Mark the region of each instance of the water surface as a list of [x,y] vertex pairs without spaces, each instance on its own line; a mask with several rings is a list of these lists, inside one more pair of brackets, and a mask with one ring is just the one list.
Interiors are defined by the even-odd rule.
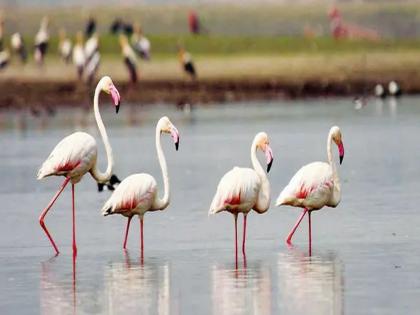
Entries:
[[[406,97],[399,100],[372,101],[363,109],[356,111],[350,99],[339,99],[238,104],[195,107],[188,113],[167,106],[135,107],[123,103],[119,116],[113,113],[111,106],[103,106],[104,118],[116,160],[116,173],[122,178],[134,172],[147,172],[153,174],[162,188],[162,181],[154,147],[154,130],[157,119],[164,114],[170,117],[181,133],[180,151],[176,152],[168,136],[163,141],[171,179],[172,197],[168,210],[145,215],[145,255],[142,260],[139,254],[139,230],[137,221],[133,219],[128,251],[124,252],[122,246],[125,218],[117,216],[102,217],[99,210],[111,192],[97,193],[94,181],[88,175],[76,187],[78,257],[74,265],[71,253],[71,194],[68,188],[47,216],[46,222],[61,251],[59,257],[52,257],[53,250],[38,224],[38,216],[62,182],[62,178],[51,178],[38,182],[35,178],[38,167],[61,138],[75,130],[85,130],[98,137],[91,111],[79,109],[58,109],[54,117],[42,113],[36,117],[24,111],[0,112],[0,160],[2,215],[0,223],[0,314],[113,314],[364,314],[415,314],[419,309],[420,217],[418,212],[420,144],[418,138],[420,131],[420,98]],[[207,211],[218,182],[222,175],[233,166],[250,166],[249,148],[256,132],[266,131],[270,136],[275,159],[270,176],[273,200],[299,167],[314,160],[326,160],[326,139],[329,128],[336,123],[342,129],[346,155],[339,172],[342,180],[343,199],[338,208],[319,211],[313,215],[313,241],[312,256],[308,256],[306,219],[296,234],[293,247],[287,248],[284,239],[300,211],[289,207],[272,207],[264,216],[253,213],[249,216],[246,262],[240,257],[239,266],[235,269],[232,216],[224,213],[208,218]],[[104,149],[100,147],[100,165],[105,168]]]

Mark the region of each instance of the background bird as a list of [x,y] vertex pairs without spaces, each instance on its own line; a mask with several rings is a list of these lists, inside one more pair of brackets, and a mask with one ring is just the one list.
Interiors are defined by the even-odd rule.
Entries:
[[20,59],[22,63],[26,63],[27,59],[27,52],[24,41],[22,35],[18,32],[17,32],[11,35],[11,37],[10,42],[11,40],[11,46],[14,53],[18,54]]
[[304,209],[297,222],[287,237],[286,242],[290,244],[293,236],[303,217],[308,213],[309,229],[309,248],[311,252],[311,212],[320,209],[325,206],[335,207],[340,203],[341,197],[341,187],[339,177],[333,157],[331,145],[333,141],[338,146],[340,162],[341,165],[344,155],[344,149],[341,132],[338,126],[333,126],[330,130],[327,141],[327,152],[328,162],[313,162],[302,167],[293,177],[280,194],[276,202],[276,206],[285,205],[289,205],[295,207],[300,207]]
[[160,119],[156,125],[155,138],[157,155],[161,169],[164,185],[164,193],[162,199],[158,195],[158,190],[156,181],[151,175],[143,173],[131,175],[122,181],[102,208],[102,214],[105,216],[119,213],[128,218],[127,223],[123,247],[125,250],[126,248],[128,233],[131,220],[134,215],[138,215],[140,219],[141,247],[141,254],[143,255],[144,244],[143,239],[143,217],[146,212],[151,211],[163,210],[169,205],[170,199],[170,187],[169,178],[166,161],[161,144],[161,133],[170,134],[175,144],[176,151],[178,150],[179,142],[179,133],[177,129],[166,115]]
[[184,71],[191,79],[195,80],[197,76],[196,70],[190,53],[187,52],[183,47],[179,47],[178,54],[179,60]]
[[145,60],[149,60],[150,59],[150,55],[151,45],[149,40],[144,36],[143,32],[139,23],[135,23],[134,26],[133,33],[131,37],[131,43],[135,51],[141,58]]
[[209,215],[215,214],[222,211],[228,211],[234,215],[235,227],[235,256],[237,264],[237,217],[239,213],[243,213],[244,217],[242,251],[245,258],[246,224],[246,219],[248,214],[252,209],[259,213],[263,213],[268,210],[270,203],[270,184],[266,173],[259,162],[256,153],[258,149],[265,153],[268,173],[270,169],[273,161],[273,154],[269,144],[269,140],[268,135],[264,132],[260,132],[255,137],[251,146],[251,159],[253,168],[245,168],[235,167],[223,176],[218,185],[216,193],[212,201],[209,211]]
[[120,42],[121,50],[124,62],[129,73],[130,81],[130,82],[134,84],[138,81],[137,66],[137,59],[135,54],[129,43],[126,35],[122,34],[121,33],[119,38]]
[[79,31],[76,35],[76,42],[73,49],[72,56],[73,63],[76,67],[79,80],[80,79],[82,78],[86,60],[83,42],[83,34]]
[[90,172],[92,176],[97,182],[105,183],[111,178],[114,161],[111,148],[106,131],[99,112],[99,95],[102,91],[111,95],[118,113],[120,101],[120,96],[112,81],[109,77],[105,76],[99,82],[95,90],[94,101],[94,112],[99,131],[103,140],[107,157],[108,165],[104,174],[98,169],[97,160],[97,146],[95,138],[84,132],[76,132],[66,137],[58,143],[49,156],[42,165],[38,172],[37,179],[39,180],[49,176],[64,176],[65,179],[59,190],[47,206],[42,212],[39,219],[40,224],[58,255],[58,249],[45,224],[44,219],[48,212],[70,180],[72,184],[73,233],[73,254],[77,255],[75,224],[74,185],[79,182],[86,173]]
[[42,65],[44,61],[45,57],[47,53],[49,41],[49,31],[48,29],[49,21],[48,17],[44,17],[41,21],[41,23],[40,28],[35,37],[35,42],[34,40],[35,48],[34,57],[36,62],[40,65]]
[[72,49],[73,49],[71,40],[66,35],[65,29],[61,29],[59,33],[59,45],[58,47],[59,53],[61,57],[65,63],[69,63],[71,61],[72,53]]

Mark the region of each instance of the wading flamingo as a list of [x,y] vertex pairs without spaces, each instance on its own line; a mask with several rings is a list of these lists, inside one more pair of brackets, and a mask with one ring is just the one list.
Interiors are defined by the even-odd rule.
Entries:
[[235,225],[235,255],[237,263],[237,215],[242,212],[244,216],[243,235],[242,252],[245,257],[246,223],[247,215],[252,209],[261,214],[267,211],[270,205],[270,184],[266,173],[258,160],[256,153],[258,149],[265,153],[268,173],[270,169],[273,161],[273,155],[269,143],[268,135],[264,132],[259,132],[254,139],[251,148],[251,158],[253,169],[249,168],[243,168],[235,167],[224,175],[218,184],[217,191],[210,206],[209,215],[215,214],[222,211],[227,211],[233,214]]
[[288,205],[296,207],[300,207],[304,209],[301,215],[289,234],[286,240],[287,244],[291,244],[292,237],[306,213],[308,213],[309,231],[309,247],[311,253],[311,212],[320,209],[325,206],[335,207],[340,203],[341,197],[341,188],[339,178],[333,157],[331,145],[333,140],[338,147],[340,161],[340,165],[344,157],[344,149],[341,132],[338,126],[333,126],[330,130],[327,142],[327,149],[328,163],[322,162],[313,162],[302,167],[293,177],[289,183],[280,194],[276,202],[276,206],[284,205]]
[[120,96],[110,77],[104,76],[99,82],[96,88],[94,96],[94,110],[95,118],[106,150],[108,166],[104,174],[98,169],[97,162],[97,145],[95,139],[89,134],[82,132],[76,132],[66,137],[57,144],[47,159],[42,165],[38,172],[37,180],[50,176],[65,176],[65,180],[56,194],[45,209],[42,212],[39,218],[40,224],[58,255],[58,249],[45,224],[44,219],[48,212],[70,180],[72,183],[73,239],[73,254],[77,254],[75,231],[75,222],[74,185],[79,182],[88,171],[98,183],[106,183],[112,175],[112,169],[114,164],[112,151],[105,128],[99,110],[98,100],[101,91],[111,95],[118,113],[120,101]]
[[125,233],[123,248],[126,249],[129,228],[131,220],[134,215],[138,215],[140,219],[140,229],[141,255],[143,256],[144,243],[143,240],[143,217],[146,212],[151,211],[163,210],[169,205],[170,193],[169,179],[166,161],[161,144],[161,134],[164,133],[170,134],[175,144],[176,151],[178,150],[179,142],[179,134],[177,129],[172,123],[166,115],[157,122],[155,137],[157,154],[162,173],[164,186],[164,191],[163,198],[159,198],[157,184],[155,179],[151,175],[144,173],[130,175],[121,182],[104,205],[101,211],[104,216],[115,214],[121,214],[128,218]]

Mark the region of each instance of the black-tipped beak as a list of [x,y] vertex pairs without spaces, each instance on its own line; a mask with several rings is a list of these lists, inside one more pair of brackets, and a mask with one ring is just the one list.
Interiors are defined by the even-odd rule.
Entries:
[[175,141],[175,145],[176,151],[178,151],[179,145],[179,139],[176,143]]
[[340,158],[340,165],[341,165],[344,158],[344,155],[340,155],[339,160]]
[[273,162],[273,159],[271,159],[271,160],[267,165],[267,172],[268,174],[270,170]]
[[116,110],[117,115],[118,114],[120,106],[120,104],[119,104],[115,106]]

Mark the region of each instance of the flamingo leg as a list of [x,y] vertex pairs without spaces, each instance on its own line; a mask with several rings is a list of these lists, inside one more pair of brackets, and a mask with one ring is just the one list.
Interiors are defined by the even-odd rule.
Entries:
[[60,188],[54,196],[48,205],[42,212],[39,218],[39,222],[44,231],[49,239],[52,245],[55,250],[57,255],[59,254],[58,248],[57,247],[46,226],[44,222],[44,219],[46,215],[60,195],[70,180],[70,178],[66,178]]
[[132,217],[131,215],[129,218],[128,216],[128,219],[126,227],[125,236],[123,246],[124,251],[126,248],[128,237],[128,235],[130,224]]
[[238,215],[236,214],[234,214],[235,230],[235,255],[236,269],[237,267],[238,260],[238,256],[237,239],[237,219]]
[[243,223],[244,221],[243,230],[243,239],[242,248],[242,252],[244,256],[246,255],[245,251],[246,235],[246,230],[247,218],[247,214],[244,214],[244,219]]
[[140,235],[141,241],[140,239],[141,243],[141,255],[143,258],[144,249],[143,232],[143,216],[140,216]]
[[297,221],[295,225],[292,229],[287,238],[286,241],[289,244],[291,244],[291,240],[297,228],[301,222],[303,218],[308,210],[306,209],[304,209],[301,215]]
[[312,241],[311,224],[311,211],[308,211],[308,215],[309,231],[309,256],[311,256],[311,249]]
[[73,242],[72,247],[73,245],[73,256],[76,257],[77,255],[76,236],[76,229],[75,210],[75,186],[72,182],[72,219],[73,225],[72,230]]

